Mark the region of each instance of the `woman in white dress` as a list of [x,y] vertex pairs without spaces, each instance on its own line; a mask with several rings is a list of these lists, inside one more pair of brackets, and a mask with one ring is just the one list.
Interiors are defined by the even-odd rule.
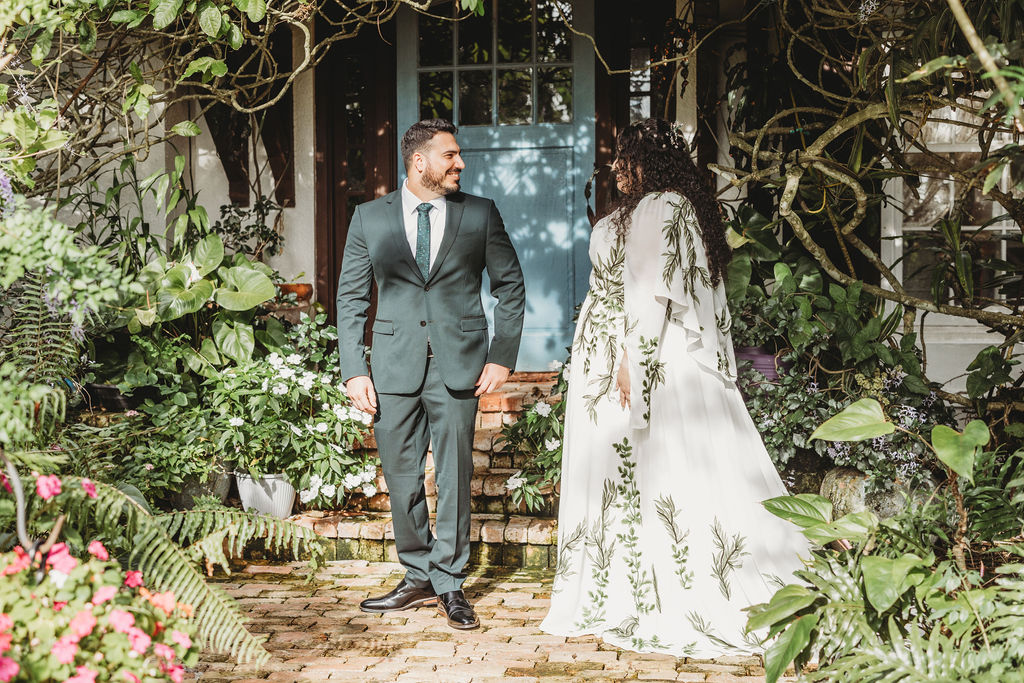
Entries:
[[618,137],[614,170],[622,196],[618,206],[594,226],[589,250],[593,267],[589,293],[581,309],[572,349],[564,436],[557,563],[550,610],[540,628],[556,635],[596,634],[609,643],[632,650],[703,658],[760,651],[759,637],[744,632],[747,606],[766,601],[800,563],[808,545],[796,527],[766,512],[760,501],[787,493],[737,389],[723,276],[730,256],[717,203],[700,180],[682,135],[666,121],[649,119],[626,128]]

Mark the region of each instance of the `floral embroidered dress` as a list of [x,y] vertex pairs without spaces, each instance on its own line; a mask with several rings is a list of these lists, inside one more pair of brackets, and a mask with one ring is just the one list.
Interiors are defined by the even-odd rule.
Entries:
[[[796,528],[765,511],[760,501],[787,493],[737,390],[724,284],[712,287],[696,216],[689,202],[674,192],[647,195],[633,212],[631,229],[620,239],[608,217],[594,227],[589,251],[593,267],[588,295],[581,310],[572,350],[564,437],[557,564],[550,610],[540,628],[557,635],[597,634],[611,644],[632,650],[698,657],[759,651],[758,636],[744,633],[747,606],[766,601],[800,564],[808,544]],[[624,349],[627,353],[631,385],[631,408],[620,408],[615,379]]]

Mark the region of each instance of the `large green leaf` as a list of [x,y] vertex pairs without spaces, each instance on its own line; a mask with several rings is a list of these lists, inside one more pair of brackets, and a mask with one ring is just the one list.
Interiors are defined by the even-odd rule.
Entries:
[[259,271],[242,266],[237,266],[220,271],[224,281],[223,286],[218,288],[214,295],[215,301],[227,310],[238,311],[248,310],[276,296],[276,289],[271,279]]
[[833,522],[804,528],[802,532],[811,542],[820,545],[825,545],[837,540],[860,541],[868,537],[878,526],[878,518],[870,511],[865,510],[848,514]]
[[158,312],[162,321],[174,320],[184,315],[198,311],[208,301],[214,290],[213,286],[208,280],[200,278],[196,281],[194,272],[187,264],[180,264],[167,271],[160,283],[160,288],[157,292]]
[[222,16],[221,11],[214,3],[209,0],[204,0],[201,4],[198,11],[199,24],[204,33],[212,38],[216,38],[220,31],[222,23]]
[[200,275],[205,276],[214,270],[219,267],[224,257],[224,249],[222,240],[217,234],[209,234],[197,243],[192,252],[192,260]]
[[904,592],[921,581],[924,575],[908,576],[910,571],[923,565],[924,561],[916,555],[909,554],[893,559],[877,556],[865,556],[862,561],[862,570],[867,598],[874,608],[880,613],[890,608]]
[[740,300],[745,294],[751,278],[752,270],[752,266],[749,254],[745,252],[738,252],[732,257],[727,268],[728,270],[726,281],[727,295],[730,301]]
[[811,634],[818,621],[817,613],[799,617],[782,633],[765,653],[765,662],[766,678],[769,683],[775,683],[784,672],[788,666],[809,644]]
[[182,8],[183,0],[160,0],[153,14],[153,28],[157,30],[161,30],[165,28],[177,18]]
[[835,441],[860,441],[889,434],[895,431],[895,426],[887,420],[878,401],[874,399],[864,398],[848,406],[841,412],[828,420],[817,428],[810,436],[810,440],[817,439]]
[[796,584],[789,584],[776,592],[772,597],[769,603],[756,606],[751,609],[751,615],[746,626],[746,631],[749,632],[769,627],[788,618],[807,607],[815,601],[817,595],[804,586]]
[[809,527],[830,522],[832,514],[832,503],[825,497],[813,494],[798,494],[794,496],[782,496],[763,501],[762,505],[770,512],[776,516],[794,523],[801,527]]
[[987,444],[990,438],[989,430],[986,424],[979,420],[974,420],[967,425],[962,433],[944,425],[937,425],[932,429],[931,440],[938,459],[959,475],[973,482],[973,471],[976,454],[979,448]]
[[214,339],[221,354],[230,358],[241,364],[248,362],[251,358],[255,343],[252,326],[244,323],[235,323],[225,320],[216,320],[213,324],[213,331]]

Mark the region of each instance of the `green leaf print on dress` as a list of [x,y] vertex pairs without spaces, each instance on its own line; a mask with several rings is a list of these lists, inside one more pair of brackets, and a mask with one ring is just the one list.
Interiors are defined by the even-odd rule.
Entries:
[[562,589],[558,586],[559,582],[566,580],[575,573],[572,569],[572,555],[577,545],[584,539],[587,528],[585,519],[567,536],[559,552],[555,573],[553,579],[553,586],[552,593],[556,593]]
[[726,599],[731,599],[731,587],[728,580],[728,575],[742,566],[742,558],[748,554],[744,549],[746,542],[745,538],[738,533],[729,538],[716,516],[712,525],[712,534],[713,542],[717,550],[713,557],[712,576],[718,580],[720,590]]
[[687,568],[687,564],[689,552],[689,545],[687,541],[689,534],[689,530],[683,531],[679,526],[676,520],[681,511],[677,509],[671,496],[662,496],[657,499],[655,504],[657,513],[667,531],[672,543],[672,553],[675,564],[675,573],[679,580],[681,586],[685,589],[691,588],[694,576],[693,572]]
[[590,604],[584,608],[582,618],[576,625],[578,629],[589,629],[605,620],[604,608],[607,598],[606,588],[609,580],[609,572],[614,553],[615,539],[607,540],[608,529],[612,522],[610,511],[615,501],[616,491],[614,481],[606,478],[603,490],[601,514],[592,527],[585,542],[587,557],[592,567],[592,576],[595,588],[589,591]]
[[591,277],[591,288],[577,324],[578,331],[573,347],[573,357],[582,358],[584,373],[589,375],[592,361],[603,361],[602,371],[588,385],[596,385],[592,392],[584,396],[591,419],[596,421],[596,404],[611,392],[615,382],[617,360],[625,325],[623,271],[625,259],[625,238],[617,235],[614,246],[606,259],[598,259],[594,262]]
[[620,459],[618,470],[620,477],[620,482],[617,487],[617,506],[623,515],[624,531],[616,536],[626,550],[625,562],[635,607],[638,614],[647,614],[655,608],[654,603],[648,602],[652,581],[647,572],[641,565],[642,552],[639,543],[638,529],[642,526],[642,520],[639,501],[639,494],[635,479],[635,463],[632,458],[632,448],[627,437],[613,446]]
[[660,361],[655,357],[658,351],[658,336],[648,340],[640,336],[640,349],[642,356],[639,365],[643,368],[642,403],[646,408],[642,418],[649,422],[650,414],[651,396],[656,387],[665,381],[665,363]]

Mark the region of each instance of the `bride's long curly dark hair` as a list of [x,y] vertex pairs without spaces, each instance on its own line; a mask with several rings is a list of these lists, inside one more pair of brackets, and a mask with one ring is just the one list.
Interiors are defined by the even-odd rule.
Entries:
[[616,174],[625,181],[626,190],[610,207],[611,219],[618,235],[623,236],[629,231],[634,209],[646,195],[656,192],[671,191],[679,193],[693,205],[707,256],[712,283],[716,286],[722,279],[731,256],[731,251],[725,239],[725,231],[718,204],[712,192],[700,178],[683,135],[665,120],[650,118],[631,125],[620,132],[616,142]]

